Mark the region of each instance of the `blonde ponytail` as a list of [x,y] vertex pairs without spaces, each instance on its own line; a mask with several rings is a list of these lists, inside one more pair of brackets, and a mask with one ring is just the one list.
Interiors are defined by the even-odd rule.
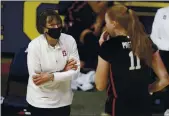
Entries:
[[139,20],[138,16],[136,14],[133,10],[129,9],[129,15],[131,19],[129,22],[128,26],[128,30],[127,31],[129,35],[131,40],[131,44],[133,53],[139,57],[139,58],[144,60],[149,66],[151,66],[152,58],[152,52],[151,43],[149,39],[147,33],[146,35],[144,27],[143,25]]

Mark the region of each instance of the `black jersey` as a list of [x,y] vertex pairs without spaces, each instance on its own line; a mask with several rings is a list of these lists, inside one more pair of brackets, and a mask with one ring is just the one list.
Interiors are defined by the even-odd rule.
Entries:
[[135,96],[143,97],[146,95],[148,95],[148,86],[150,82],[150,69],[146,64],[145,62],[139,59],[139,57],[135,56],[131,50],[131,41],[125,36],[119,36],[117,37],[112,38],[109,40],[104,42],[100,48],[99,53],[99,54],[104,60],[108,61],[111,65],[110,83],[108,89],[108,95],[113,97],[116,98],[126,98],[128,95],[129,99],[131,97],[137,97]]

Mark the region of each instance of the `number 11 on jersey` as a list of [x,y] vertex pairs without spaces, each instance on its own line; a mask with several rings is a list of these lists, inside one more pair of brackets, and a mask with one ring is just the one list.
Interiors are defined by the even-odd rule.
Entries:
[[137,65],[135,67],[134,62],[134,56],[132,50],[129,54],[131,66],[130,65],[129,70],[136,70],[141,68],[140,61],[139,57],[136,56],[137,61]]

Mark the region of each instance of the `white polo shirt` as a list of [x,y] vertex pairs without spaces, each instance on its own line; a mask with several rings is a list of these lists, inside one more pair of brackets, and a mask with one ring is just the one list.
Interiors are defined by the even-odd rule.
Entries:
[[169,7],[165,7],[165,8],[158,9],[158,10],[155,16],[152,28],[151,38],[154,43],[156,44],[159,49],[159,50],[168,51],[169,51]]
[[[56,108],[66,106],[71,104],[72,102],[73,97],[73,93],[71,89],[71,80],[77,77],[77,75],[80,70],[80,63],[79,56],[76,43],[73,37],[69,35],[62,33],[59,39],[59,44],[58,44],[54,47],[50,46],[47,42],[47,41],[44,35],[41,35],[30,42],[28,48],[27,62],[29,73],[29,79],[27,89],[27,102],[31,105],[35,107],[44,108]],[[54,81],[46,82],[46,83],[39,86],[38,86],[33,83],[32,76],[35,75],[35,72],[46,72],[53,73],[54,75]],[[75,70],[71,70],[63,72],[59,72],[59,71],[63,70],[69,58],[70,59],[73,58],[77,60],[78,68],[75,72]]]

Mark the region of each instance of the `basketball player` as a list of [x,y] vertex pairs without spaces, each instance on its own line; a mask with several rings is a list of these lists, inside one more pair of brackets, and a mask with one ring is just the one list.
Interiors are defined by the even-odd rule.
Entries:
[[[116,5],[108,9],[105,16],[106,26],[107,31],[102,34],[100,42],[101,48],[100,46],[99,53],[98,64],[97,68],[95,81],[97,89],[101,91],[105,89],[107,85],[108,79],[109,81],[108,88],[107,93],[108,91],[108,97],[106,101],[105,108],[106,113],[112,116],[151,116],[151,107],[150,94],[157,91],[161,90],[169,84],[169,76],[161,59],[158,52],[157,48],[150,40],[145,32],[141,23],[133,10],[128,9],[124,6],[120,5]],[[158,76],[158,80],[153,83],[149,87],[150,79],[149,73],[150,71],[150,66]],[[109,37],[109,39],[105,41],[102,40]],[[110,71],[110,78],[108,78]]]

